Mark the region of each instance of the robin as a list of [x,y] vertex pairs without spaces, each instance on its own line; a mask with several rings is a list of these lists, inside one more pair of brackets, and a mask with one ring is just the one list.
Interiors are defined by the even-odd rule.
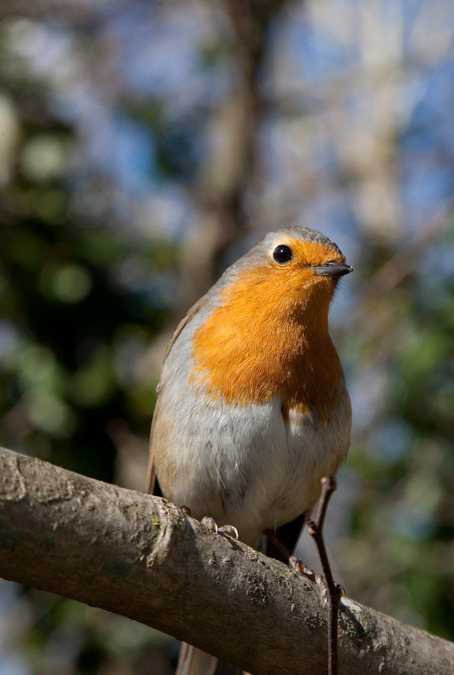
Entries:
[[[237,527],[239,539],[256,548],[265,529],[274,531],[288,551],[293,552],[305,519],[320,495],[322,477],[334,475],[347,454],[350,439],[351,407],[340,360],[328,332],[328,312],[339,278],[352,271],[337,245],[325,236],[309,228],[287,227],[270,233],[225,272],[214,286],[192,307],[177,328],[168,347],[161,376],[151,432],[148,491],[160,494],[177,505],[188,505],[194,518],[212,516],[217,524]],[[216,664],[215,658],[184,644],[177,671],[178,675],[198,675],[242,672],[229,666]],[[283,556],[273,543],[268,542],[266,552],[281,560]]]

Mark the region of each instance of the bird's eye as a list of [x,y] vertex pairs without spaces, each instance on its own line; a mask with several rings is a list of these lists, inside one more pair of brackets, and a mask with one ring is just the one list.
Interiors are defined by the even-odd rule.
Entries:
[[273,256],[274,260],[280,264],[283,264],[288,262],[293,258],[293,254],[292,249],[285,245],[279,245],[274,249]]

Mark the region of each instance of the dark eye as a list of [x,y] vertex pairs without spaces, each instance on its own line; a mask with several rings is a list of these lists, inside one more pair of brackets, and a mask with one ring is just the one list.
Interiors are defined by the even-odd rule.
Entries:
[[288,246],[284,245],[280,245],[275,248],[273,253],[273,257],[276,262],[283,264],[289,262],[293,257],[293,252]]

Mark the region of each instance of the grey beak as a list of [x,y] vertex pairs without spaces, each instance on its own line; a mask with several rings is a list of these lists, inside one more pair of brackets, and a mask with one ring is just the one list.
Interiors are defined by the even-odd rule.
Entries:
[[323,276],[327,276],[338,277],[351,273],[354,269],[350,265],[338,263],[330,262],[321,266],[317,266],[312,268],[317,275]]

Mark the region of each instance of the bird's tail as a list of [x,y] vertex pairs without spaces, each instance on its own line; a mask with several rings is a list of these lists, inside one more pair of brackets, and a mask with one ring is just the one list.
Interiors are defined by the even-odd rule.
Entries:
[[182,643],[177,669],[175,675],[243,675],[243,671],[235,666],[226,663],[219,660],[213,656],[185,643]]

